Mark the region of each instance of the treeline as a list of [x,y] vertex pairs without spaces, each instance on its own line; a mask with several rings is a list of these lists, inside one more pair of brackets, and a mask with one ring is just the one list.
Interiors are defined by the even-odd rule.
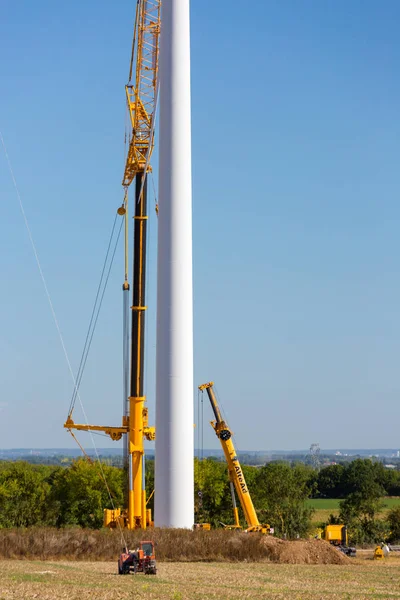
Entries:
[[[62,527],[75,525],[83,527],[101,528],[103,520],[103,508],[112,506],[110,495],[116,507],[123,505],[124,478],[122,469],[96,463],[92,464],[81,458],[68,467],[57,467],[45,465],[33,465],[23,461],[0,463],[0,528],[13,527],[48,526]],[[108,482],[106,487],[104,479]]]
[[400,471],[393,469],[386,468],[381,462],[373,461],[366,459],[357,459],[345,465],[341,464],[335,464],[324,467],[317,473],[314,472],[313,497],[318,498],[337,498],[342,499],[348,497],[360,484],[363,479],[365,483],[372,480],[378,484],[384,491],[384,495],[393,496],[400,496]]
[[[379,518],[384,505],[382,498],[387,495],[400,495],[400,472],[386,469],[381,463],[358,459],[346,465],[331,465],[317,472],[310,465],[272,462],[260,467],[244,466],[243,470],[260,522],[274,525],[276,535],[290,538],[306,536],[310,531],[313,509],[305,502],[309,498],[341,498],[339,519],[347,525],[354,542],[377,541],[381,538],[400,539],[400,508],[392,510],[386,520]],[[63,527],[75,526],[97,529],[102,527],[103,509],[124,506],[125,476],[123,469],[79,459],[69,466],[32,465],[22,461],[12,462],[0,462],[0,528],[40,526]],[[234,522],[226,464],[210,459],[195,461],[195,518],[197,522],[210,522],[213,527]],[[149,497],[154,487],[154,461],[146,460],[146,489]]]

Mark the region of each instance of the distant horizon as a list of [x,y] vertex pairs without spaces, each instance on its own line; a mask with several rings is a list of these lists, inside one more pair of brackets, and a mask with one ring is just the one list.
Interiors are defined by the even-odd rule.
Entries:
[[[81,453],[82,451],[78,448],[52,447],[16,447],[14,448],[0,448],[0,453],[21,452],[48,452],[53,451],[59,453],[63,452],[68,453]],[[356,453],[381,452],[398,452],[399,448],[348,448],[334,447],[336,448],[320,448],[320,454],[333,454],[336,452],[347,453],[345,452]],[[242,449],[237,452],[241,454],[277,454],[281,453],[306,454],[310,453],[310,448],[302,449],[272,449],[252,450]],[[104,451],[116,453],[122,453],[122,447],[106,447],[86,448],[84,452],[91,453],[100,453]],[[203,449],[195,448],[194,453],[196,454],[201,451],[204,453],[216,452],[221,453],[223,452],[221,448],[209,448]],[[147,449],[146,454],[155,453],[155,449]]]

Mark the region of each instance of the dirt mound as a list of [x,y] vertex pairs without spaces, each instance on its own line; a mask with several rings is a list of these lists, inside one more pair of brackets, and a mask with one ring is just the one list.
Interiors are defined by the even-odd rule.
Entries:
[[267,556],[272,562],[276,562],[290,564],[344,564],[348,563],[350,559],[336,548],[325,541],[320,539],[287,541],[275,538],[269,536],[262,539],[261,543],[266,551]]

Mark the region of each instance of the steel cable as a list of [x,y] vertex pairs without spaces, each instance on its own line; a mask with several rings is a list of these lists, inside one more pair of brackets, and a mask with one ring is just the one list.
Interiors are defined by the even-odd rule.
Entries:
[[115,228],[117,217],[118,216],[116,213],[114,220],[105,258],[100,278],[92,311],[87,333],[80,361],[76,378],[76,382],[74,388],[72,396],[68,413],[69,417],[72,414],[76,400],[76,396],[81,378],[82,367],[85,357],[85,355],[93,321],[102,284],[107,263],[110,250]]
[[[76,388],[76,382],[67,350],[64,341],[54,307],[47,284],[33,237],[26,214],[14,173],[1,130],[0,131],[0,138],[4,151],[9,170],[17,196],[20,208],[33,251],[37,265],[46,295],[64,354],[68,367],[69,373]],[[110,502],[115,511],[115,505],[111,493],[110,487],[108,485],[100,458],[93,436],[93,432],[89,431],[93,447],[95,451],[102,478],[106,487]],[[79,400],[86,423],[88,424],[87,416],[78,389],[77,396]],[[124,546],[126,546],[126,542],[120,522],[118,522],[121,540]],[[116,247],[113,254],[112,261],[115,254]],[[107,281],[109,275],[108,272]]]
[[[81,360],[82,367],[81,367],[76,380],[75,387],[76,392],[71,404],[69,415],[71,415],[75,405],[76,399],[82,379],[88,356],[92,342],[97,323],[102,305],[105,293],[109,279],[115,255],[123,224],[122,220],[119,230],[112,255],[107,274],[98,306],[96,315],[90,335],[89,341],[87,345],[86,352],[83,353]],[[87,339],[89,336],[89,330],[88,333]]]

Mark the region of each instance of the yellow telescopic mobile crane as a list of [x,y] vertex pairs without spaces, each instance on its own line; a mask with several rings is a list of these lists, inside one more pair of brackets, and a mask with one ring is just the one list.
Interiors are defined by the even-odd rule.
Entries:
[[[119,524],[130,529],[145,528],[151,524],[151,511],[146,508],[146,495],[144,481],[144,439],[155,440],[155,427],[148,427],[148,410],[145,405],[144,384],[144,366],[145,312],[147,308],[145,300],[147,213],[147,173],[151,171],[150,160],[154,145],[154,128],[157,94],[161,0],[137,0],[135,25],[128,83],[125,87],[130,126],[128,137],[129,144],[122,183],[124,190],[124,202],[117,212],[125,218],[125,279],[123,284],[124,306],[124,321],[126,328],[124,335],[124,363],[130,357],[130,373],[124,374],[124,407],[121,427],[111,427],[77,424],[73,421],[71,409],[64,427],[70,430],[103,431],[115,441],[125,435],[124,454],[128,475],[127,509],[105,510],[104,526],[114,527]],[[128,188],[134,179],[136,184],[134,204],[134,235],[133,298],[131,326],[131,348],[129,353],[129,334],[127,329],[129,321],[128,244]]]
[[213,388],[214,382],[209,382],[199,386],[199,390],[203,391],[206,390],[215,417],[215,421],[211,421],[211,425],[220,441],[228,467],[229,478],[232,498],[235,525],[229,528],[241,529],[235,495],[235,489],[238,496],[244,515],[247,525],[246,532],[259,532],[265,534],[269,533],[270,528],[269,525],[260,525],[244,476],[232,439],[232,432],[222,417]]

